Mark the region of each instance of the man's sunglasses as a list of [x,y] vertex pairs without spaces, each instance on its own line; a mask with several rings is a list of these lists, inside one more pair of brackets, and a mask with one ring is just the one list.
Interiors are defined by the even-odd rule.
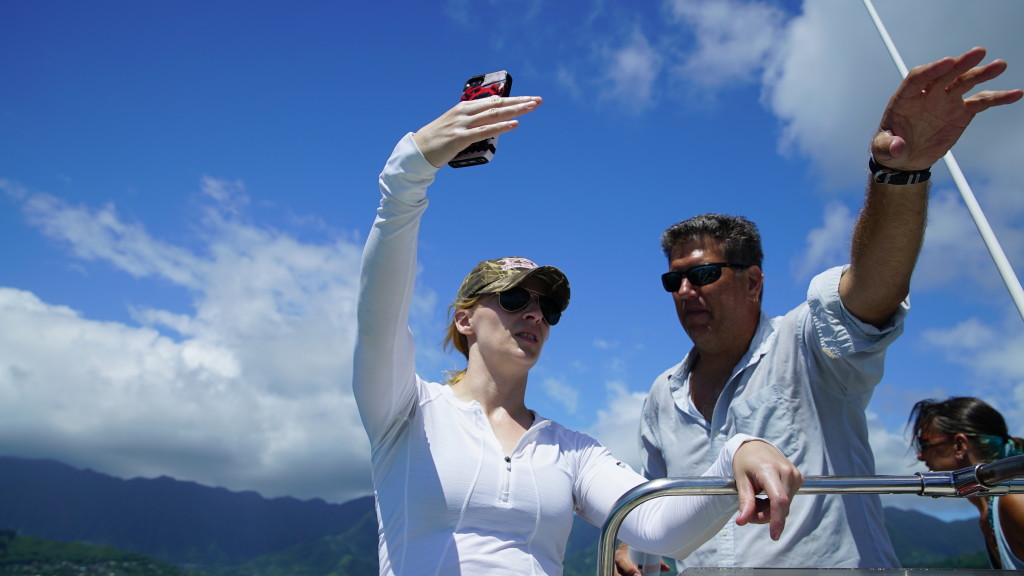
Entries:
[[561,315],[561,308],[555,299],[548,296],[534,293],[521,286],[517,286],[496,294],[499,304],[503,310],[512,313],[519,312],[528,306],[536,294],[541,312],[544,319],[551,327],[559,322]]
[[661,278],[664,289],[669,292],[677,292],[681,287],[683,278],[688,279],[691,285],[697,287],[709,285],[717,281],[721,276],[723,267],[739,269],[746,268],[747,266],[731,263],[711,263],[696,266],[685,271],[671,271],[663,274]]

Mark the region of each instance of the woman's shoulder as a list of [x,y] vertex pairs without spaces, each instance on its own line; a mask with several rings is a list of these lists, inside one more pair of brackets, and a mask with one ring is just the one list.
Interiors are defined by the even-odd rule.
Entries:
[[1008,494],[998,497],[996,503],[998,510],[1001,523],[1011,522],[1020,529],[1024,530],[1024,494]]
[[567,427],[556,421],[542,418],[538,415],[538,422],[543,420],[545,427],[542,433],[552,440],[557,442],[562,449],[580,450],[590,448],[604,448],[602,444],[594,437],[584,432]]

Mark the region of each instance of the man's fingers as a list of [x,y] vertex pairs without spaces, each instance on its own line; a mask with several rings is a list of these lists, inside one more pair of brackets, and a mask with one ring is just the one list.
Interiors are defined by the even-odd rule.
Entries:
[[952,95],[963,96],[980,84],[991,80],[1001,75],[1007,68],[1006,62],[1002,60],[996,60],[985,66],[973,68],[953,78],[945,88],[946,92]]
[[902,138],[894,135],[888,131],[879,131],[872,143],[871,151],[876,161],[884,166],[890,166],[897,165],[905,159],[903,157],[906,152],[906,141]]
[[989,108],[1013,103],[1019,101],[1024,95],[1024,90],[1018,89],[1014,90],[997,91],[986,90],[973,95],[964,101],[966,107],[969,112],[973,114],[979,113]]
[[953,84],[960,77],[979,64],[985,56],[986,52],[983,47],[976,47],[955,58],[949,57],[915,67],[908,74],[904,81],[906,88],[914,92],[918,92],[940,87],[944,89]]
[[940,80],[949,86],[956,79],[964,75],[970,76],[971,74],[984,58],[986,54],[986,50],[981,47],[976,47],[953,59],[953,65],[945,72]]
[[620,543],[616,549],[614,557],[617,576],[643,576],[638,567],[630,557],[628,544]]

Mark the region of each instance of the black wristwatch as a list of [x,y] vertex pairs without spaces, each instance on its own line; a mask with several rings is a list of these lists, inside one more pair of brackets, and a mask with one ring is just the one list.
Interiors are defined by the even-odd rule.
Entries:
[[911,185],[925,182],[930,179],[931,174],[929,169],[914,171],[901,171],[886,167],[877,163],[872,156],[870,156],[868,166],[873,182],[882,184],[893,185]]

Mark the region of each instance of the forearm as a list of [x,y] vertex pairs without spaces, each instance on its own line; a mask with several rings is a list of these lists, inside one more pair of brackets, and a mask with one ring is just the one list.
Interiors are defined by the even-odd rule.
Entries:
[[845,307],[861,321],[880,327],[889,319],[909,293],[911,276],[922,246],[927,217],[928,183],[905,185],[888,185],[870,181],[862,210],[855,226],[851,243],[850,266],[840,281],[840,296]]
[[408,327],[408,317],[413,291],[416,266],[417,239],[420,219],[426,208],[426,187],[432,182],[435,169],[429,166],[407,136],[397,147],[380,177],[381,202],[363,252],[357,310],[357,336],[354,361],[353,388],[364,421],[373,441],[375,432],[390,419],[403,396],[402,391],[414,378],[414,347]]
[[[850,268],[844,277],[840,294],[847,309],[863,321],[877,326],[886,321],[909,291],[910,277],[921,247],[925,224],[928,186],[918,178],[927,179],[927,170],[948,153],[977,114],[992,107],[1013,103],[1024,97],[1022,90],[986,90],[967,96],[975,87],[1001,75],[1006,70],[1006,62],[997,60],[981,66],[986,53],[982,47],[976,47],[955,58],[946,58],[916,67],[907,73],[901,85],[889,100],[871,144],[871,156],[875,164],[864,208],[854,231]],[[897,185],[876,183],[875,177],[918,183]]]
[[[628,516],[620,529],[619,538],[634,547],[649,552],[679,559],[685,557],[708,540],[725,525],[737,510],[736,496],[692,495],[656,498],[641,505]],[[754,439],[744,435],[738,435],[729,441],[714,464],[701,475],[705,477],[732,477],[734,473],[732,459],[741,443]]]

